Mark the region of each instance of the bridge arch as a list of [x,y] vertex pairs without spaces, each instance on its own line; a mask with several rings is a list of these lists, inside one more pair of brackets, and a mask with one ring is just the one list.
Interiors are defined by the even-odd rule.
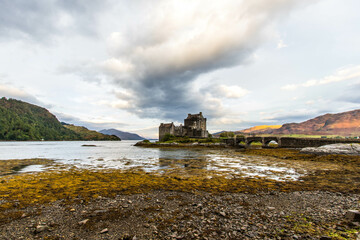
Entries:
[[280,145],[280,138],[271,136],[272,137],[263,137],[263,147],[274,147],[272,146],[269,145],[272,144],[273,144],[275,148],[276,147],[279,147]]
[[245,139],[246,147],[250,147],[251,144],[255,142],[258,142],[262,144],[263,142],[263,138],[261,137],[248,137]]

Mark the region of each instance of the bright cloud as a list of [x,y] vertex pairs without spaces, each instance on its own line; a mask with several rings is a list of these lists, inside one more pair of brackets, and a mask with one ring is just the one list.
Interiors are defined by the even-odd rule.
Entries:
[[294,90],[300,87],[309,87],[323,85],[331,83],[338,82],[360,78],[360,65],[356,65],[358,66],[344,67],[338,70],[333,74],[320,79],[311,79],[302,84],[290,84],[283,87],[281,88],[284,90]]
[[234,98],[234,99],[243,97],[249,93],[249,91],[245,89],[238,86],[232,86],[220,85],[219,88],[219,93],[223,96],[227,98]]
[[12,98],[21,100],[29,102],[35,104],[41,104],[42,106],[46,105],[48,106],[50,105],[44,104],[42,104],[36,97],[24,90],[19,88],[14,87],[8,84],[1,84],[0,82],[0,96],[3,97]]

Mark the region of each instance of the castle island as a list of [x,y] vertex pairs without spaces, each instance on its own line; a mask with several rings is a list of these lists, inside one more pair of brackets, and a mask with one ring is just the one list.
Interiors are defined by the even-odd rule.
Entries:
[[185,136],[193,138],[206,138],[210,135],[206,129],[206,121],[207,119],[203,117],[202,112],[198,113],[200,114],[188,114],[187,118],[185,119],[184,120],[184,125],[180,124],[180,126],[175,126],[173,122],[169,123],[161,123],[159,127],[159,141],[163,141],[161,140],[166,136],[164,135],[170,134],[176,137],[185,137]]

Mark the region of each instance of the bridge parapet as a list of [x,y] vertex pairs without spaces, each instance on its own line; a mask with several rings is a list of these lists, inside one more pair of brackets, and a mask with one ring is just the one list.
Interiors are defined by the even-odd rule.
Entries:
[[278,147],[283,148],[294,148],[315,147],[319,147],[325,145],[337,143],[360,143],[360,139],[342,139],[326,138],[328,139],[320,138],[300,138],[282,137],[270,136],[268,137],[239,137],[235,138],[223,139],[223,142],[230,146],[239,146],[241,142],[245,142],[245,147],[249,147],[252,142],[261,142],[263,147],[267,147],[270,142],[274,141],[278,143]]
[[318,147],[331,144],[340,143],[360,143],[360,139],[339,139],[331,138],[327,139],[319,138],[298,138],[282,137],[281,140],[281,147],[284,148],[295,148],[314,147]]

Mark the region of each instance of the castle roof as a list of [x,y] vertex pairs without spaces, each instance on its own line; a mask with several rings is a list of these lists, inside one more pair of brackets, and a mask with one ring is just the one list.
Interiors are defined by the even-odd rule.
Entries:
[[164,127],[170,127],[175,124],[171,123],[161,123],[161,125],[159,126]]
[[188,114],[188,117],[185,119],[203,119],[204,118],[202,114],[202,112],[198,113],[200,114]]

